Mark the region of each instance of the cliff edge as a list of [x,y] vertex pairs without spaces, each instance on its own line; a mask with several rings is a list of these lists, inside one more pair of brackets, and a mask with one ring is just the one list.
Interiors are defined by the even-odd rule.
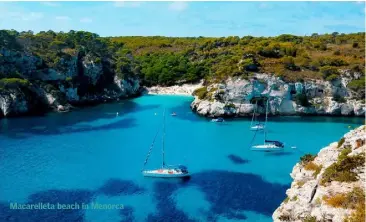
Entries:
[[286,190],[287,197],[275,211],[273,214],[273,221],[309,221],[358,222],[365,221],[365,192],[364,188],[365,180],[365,125],[364,125],[344,135],[339,142],[335,142],[324,148],[315,156],[308,154],[302,157],[300,162],[295,165],[291,174],[293,181],[290,189]]

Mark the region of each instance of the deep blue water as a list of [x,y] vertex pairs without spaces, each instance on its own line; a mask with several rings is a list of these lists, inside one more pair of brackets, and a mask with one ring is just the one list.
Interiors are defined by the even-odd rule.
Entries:
[[[0,120],[0,221],[94,221],[99,222],[134,221],[270,221],[273,212],[286,196],[285,191],[289,188],[291,181],[289,174],[295,164],[304,153],[317,153],[319,149],[338,139],[352,127],[362,124],[362,118],[296,117],[276,117],[270,118],[268,138],[282,140],[289,146],[297,146],[281,153],[266,153],[250,151],[249,147],[254,133],[249,131],[250,119],[230,120],[224,123],[214,123],[191,112],[189,105],[193,98],[173,96],[145,96],[136,99],[101,105],[61,114],[52,113],[42,117],[33,117],[6,119]],[[140,173],[148,150],[156,131],[162,124],[162,112],[165,106],[168,114],[174,110],[179,116],[173,117],[166,115],[166,163],[171,164],[185,164],[193,174],[190,180],[145,178]],[[11,210],[8,205],[12,203],[78,203],[123,204],[125,209],[103,210],[90,209],[84,210]],[[161,165],[161,141],[159,137],[148,163],[148,168],[155,168]],[[259,143],[263,140],[262,134],[257,134],[253,142]]]

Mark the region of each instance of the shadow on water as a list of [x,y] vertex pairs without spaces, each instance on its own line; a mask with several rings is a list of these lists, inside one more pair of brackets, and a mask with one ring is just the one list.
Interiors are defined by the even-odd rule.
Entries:
[[165,222],[163,221],[169,222],[171,221],[178,222],[195,221],[190,219],[182,210],[177,209],[176,204],[172,197],[173,193],[181,187],[179,184],[175,183],[159,181],[154,184],[154,196],[156,203],[157,201],[156,207],[157,211],[154,215],[150,214],[147,219],[147,221],[152,222],[158,221]]
[[[95,191],[89,190],[48,190],[35,193],[30,195],[27,202],[24,204],[36,204],[40,203],[54,205],[56,209],[34,209],[30,210],[22,209],[10,209],[10,203],[0,202],[0,221],[35,222],[41,222],[56,221],[60,222],[81,221],[85,221],[85,212],[82,206],[89,204],[89,209],[96,196],[101,195],[114,196],[127,195],[140,194],[146,190],[142,189],[131,181],[115,179],[110,179],[100,188]],[[122,221],[132,221],[134,209],[128,205],[118,213],[121,215]],[[77,204],[78,208],[74,209],[57,209],[57,204]]]
[[249,163],[249,160],[243,159],[239,156],[231,154],[227,156],[234,164],[244,164]]
[[266,155],[269,156],[287,156],[292,155],[295,153],[293,152],[284,151],[280,152],[266,152]]
[[[253,174],[224,171],[205,171],[199,173],[193,174],[189,181],[181,181],[159,180],[154,183],[153,193],[156,204],[157,212],[148,215],[147,221],[194,221],[184,212],[177,207],[174,193],[181,188],[193,186],[201,190],[210,205],[209,212],[202,212],[207,221],[216,221],[218,216],[223,216],[229,219],[239,219],[244,220],[246,217],[241,211],[253,211],[263,215],[270,216],[276,208],[286,196],[285,192],[288,186],[267,182],[259,176]],[[31,194],[28,198],[28,204],[47,203],[54,204],[56,209],[42,210],[18,210],[10,209],[10,203],[0,202],[0,221],[25,221],[29,222],[52,221],[85,221],[84,215],[85,211],[81,208],[82,204],[89,204],[94,201],[98,195],[117,196],[126,195],[138,195],[146,192],[146,189],[140,187],[131,181],[112,178],[104,183],[101,187],[95,190],[48,190]],[[128,206],[118,212],[121,217],[121,221],[132,221],[134,218],[134,208]],[[63,204],[73,204],[77,203],[80,207],[79,209],[57,209],[57,202]]]
[[128,222],[135,221],[134,214],[133,216],[134,211],[133,207],[129,206],[124,206],[124,208],[120,210],[119,215],[120,213],[120,215],[123,219],[119,221],[122,222]]
[[[0,203],[0,221],[24,221],[28,222],[65,221],[84,221],[84,210],[82,210],[82,203],[86,204],[92,202],[93,192],[86,190],[48,190],[33,194],[29,196],[27,204],[49,203],[54,205],[55,209],[34,209],[30,210],[24,209],[10,209],[10,204]],[[57,204],[74,204],[78,203],[80,209],[58,209]]]
[[116,179],[110,179],[101,187],[96,192],[107,196],[111,196],[128,195],[141,194],[145,192],[145,189],[138,186],[134,183],[131,181]]
[[275,209],[276,209],[286,196],[285,192],[289,185],[285,186],[280,184],[270,183],[264,180],[259,176],[252,174],[236,172],[222,171],[206,171],[192,175],[190,182],[182,185],[166,182],[156,182],[154,188],[154,196],[157,202],[157,206],[158,212],[154,215],[149,215],[149,221],[190,221],[184,213],[175,207],[173,197],[173,193],[180,188],[188,186],[197,186],[204,193],[207,200],[210,204],[210,213],[206,213],[206,221],[216,221],[217,216],[221,215],[229,219],[244,219],[247,217],[241,213],[236,213],[242,211],[253,211],[270,217]]
[[30,137],[32,135],[54,135],[75,133],[95,131],[99,131],[116,129],[127,128],[131,128],[136,126],[135,122],[137,121],[133,118],[127,118],[114,122],[99,126],[94,126],[85,124],[77,126],[66,126],[50,125],[44,128],[31,128],[26,131],[17,131],[13,130],[3,134],[14,139],[22,139]]
[[[134,112],[138,112],[157,108],[161,105],[140,105],[135,102],[128,100],[117,103],[109,104],[104,104],[97,106],[74,110],[68,113],[50,113],[49,115],[42,117],[24,117],[5,119],[0,119],[0,133],[9,137],[17,139],[26,138],[29,134],[42,135],[91,131],[96,130],[104,130],[120,128],[129,128],[135,126],[135,120],[131,118],[124,119],[101,126],[90,126],[87,122],[93,122],[99,119],[112,119],[116,118],[116,113],[119,113],[118,117],[120,118],[127,114]],[[86,123],[79,126],[73,126],[79,123]]]

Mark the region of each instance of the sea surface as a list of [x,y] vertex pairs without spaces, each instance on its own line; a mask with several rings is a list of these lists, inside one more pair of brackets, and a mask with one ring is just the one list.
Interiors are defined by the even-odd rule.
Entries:
[[[0,119],[0,221],[18,221],[22,222],[35,221],[86,221],[95,222],[142,221],[272,221],[271,216],[273,212],[286,197],[285,191],[289,188],[291,181],[289,174],[304,153],[316,153],[323,147],[334,141],[338,141],[350,128],[357,127],[363,123],[361,118],[319,117],[269,117],[268,139],[281,140],[290,148],[278,153],[250,151],[250,145],[263,142],[263,134],[249,131],[250,119],[238,119],[228,120],[224,123],[214,123],[193,113],[188,106],[194,98],[179,96],[145,96],[135,99],[80,109],[67,113],[51,113],[41,117],[29,117]],[[188,180],[174,179],[144,178],[141,173],[146,156],[157,130],[162,130],[163,109],[166,109],[166,126],[165,155],[167,164],[182,164],[187,166],[193,175]],[[145,169],[160,168],[162,161],[162,141],[160,133]],[[54,204],[56,209],[30,210],[22,210],[10,209],[10,204],[33,203]],[[70,204],[79,205],[79,209],[57,209],[58,204]],[[99,209],[97,203],[104,207],[113,209]],[[169,114],[173,111],[178,114],[174,117]]]

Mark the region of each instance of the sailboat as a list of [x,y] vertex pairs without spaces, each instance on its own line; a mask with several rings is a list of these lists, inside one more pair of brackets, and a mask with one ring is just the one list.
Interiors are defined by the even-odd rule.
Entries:
[[[165,163],[165,111],[164,109],[163,119],[163,123],[162,144],[162,164],[161,168],[149,170],[144,170],[143,168],[142,172],[143,176],[148,177],[172,178],[178,178],[189,177],[190,175],[186,166],[180,165],[175,166],[167,165]],[[145,161],[144,166],[145,167],[149,158],[156,139],[159,131],[158,131],[155,136],[152,144],[149,150],[147,157]]]
[[[271,140],[267,140],[267,133],[265,129],[264,131],[264,142],[263,144],[255,145],[251,147],[251,150],[258,151],[282,151],[284,148],[284,143],[283,143],[279,141]],[[266,105],[266,109],[265,126],[267,123],[268,115],[268,111],[269,99],[268,97]]]
[[257,120],[257,116],[260,114],[257,114],[258,100],[256,100],[256,103],[254,109],[251,123],[250,130],[255,131],[259,130],[263,130],[265,127],[266,126],[258,121]]

